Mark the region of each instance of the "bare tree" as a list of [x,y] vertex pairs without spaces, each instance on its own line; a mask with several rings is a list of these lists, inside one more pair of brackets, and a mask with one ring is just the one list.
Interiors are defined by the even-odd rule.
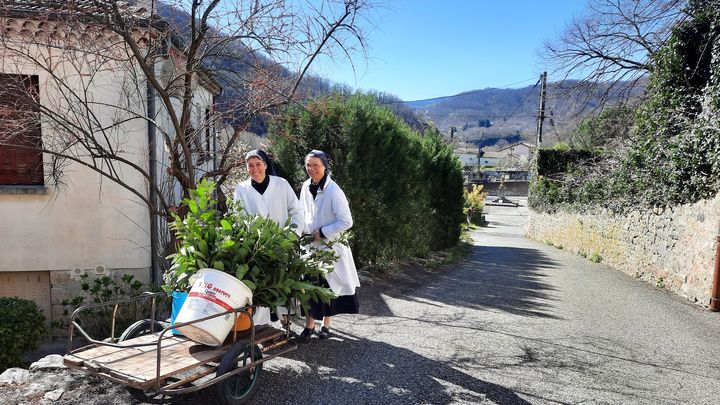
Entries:
[[[593,94],[587,91],[575,92],[576,97],[579,93],[599,97],[601,107],[610,98],[626,99],[630,96],[637,93],[636,86],[642,82],[646,74],[652,69],[651,58],[666,40],[675,24],[686,16],[684,11],[688,0],[589,0],[587,13],[583,16],[574,18],[557,39],[546,41],[540,53],[541,58],[551,71],[552,75],[560,80],[577,81],[575,88],[580,88],[602,84],[599,94]],[[589,99],[583,101],[586,105]]]
[[[44,78],[40,84],[47,89],[41,98],[21,97],[24,101],[35,100],[34,110],[43,124],[43,140],[39,150],[51,158],[44,171],[52,183],[62,183],[68,161],[84,166],[121,185],[137,196],[156,214],[167,217],[177,202],[156,181],[147,163],[147,151],[127,149],[128,141],[123,135],[129,127],[151,125],[157,132],[160,155],[151,156],[151,161],[162,166],[165,174],[178,184],[184,196],[201,178],[212,177],[221,183],[236,163],[229,153],[238,141],[242,132],[255,117],[296,100],[301,83],[314,61],[324,55],[348,57],[365,47],[361,21],[370,4],[365,0],[286,1],[280,0],[237,2],[183,0],[156,4],[152,1],[121,2],[108,0],[26,1],[2,0],[0,4],[0,52],[3,56],[0,73],[17,73],[20,81],[23,66],[34,66]],[[38,145],[18,142],[15,129],[5,126],[5,134],[0,134],[0,145],[36,149]],[[205,135],[214,136],[224,122],[232,123],[233,130],[222,144],[210,145]],[[153,200],[147,189],[138,187],[127,179],[135,175],[142,177],[160,198]],[[212,96],[224,91],[223,102],[200,100],[199,87]],[[18,92],[19,87],[5,89],[5,95]],[[165,12],[163,18],[158,15],[156,6]]]
[[[109,181],[128,191],[136,201],[148,207],[155,237],[167,238],[166,221],[172,212],[185,210],[178,203],[203,178],[212,178],[220,185],[241,162],[234,158],[243,133],[258,117],[299,99],[303,81],[317,58],[344,59],[365,51],[363,25],[372,0],[267,0],[263,1],[177,0],[173,1],[55,0],[0,0],[0,148],[6,150],[4,156],[38,155],[41,167],[25,170],[40,177],[45,186],[59,186],[73,179],[69,174],[82,168],[95,173],[102,183]],[[154,254],[164,258],[162,248],[152,248]]]

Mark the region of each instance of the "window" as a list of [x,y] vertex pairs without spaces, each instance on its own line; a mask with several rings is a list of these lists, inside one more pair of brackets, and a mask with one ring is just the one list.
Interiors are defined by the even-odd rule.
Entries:
[[39,117],[39,85],[38,76],[4,74],[0,74],[0,185],[43,185],[43,174],[41,144],[41,133]]

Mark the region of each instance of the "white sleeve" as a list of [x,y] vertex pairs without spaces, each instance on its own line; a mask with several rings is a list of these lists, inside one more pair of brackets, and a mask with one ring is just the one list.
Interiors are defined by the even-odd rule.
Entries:
[[[236,201],[240,201],[242,202],[241,188],[241,184],[240,183],[236,185],[233,196],[233,201],[238,202]],[[243,204],[244,206],[244,201]]]
[[301,234],[310,234],[311,232],[308,226],[310,222],[308,216],[312,215],[311,209],[306,205],[307,195],[308,191],[304,184],[302,185],[300,196],[300,208],[302,211],[302,217],[300,229],[301,229]]
[[351,228],[353,224],[353,220],[351,214],[348,201],[343,191],[338,186],[333,194],[331,202],[331,208],[335,218],[335,221],[321,228],[323,234],[326,238],[330,238],[341,232]]
[[305,222],[304,211],[302,205],[296,196],[295,193],[289,183],[283,179],[285,192],[285,196],[288,212],[288,216],[290,219],[291,224],[297,225],[294,230],[298,235],[302,235]]

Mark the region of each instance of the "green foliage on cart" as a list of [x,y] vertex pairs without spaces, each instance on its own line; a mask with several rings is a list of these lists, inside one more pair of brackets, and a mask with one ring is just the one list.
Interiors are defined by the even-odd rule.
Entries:
[[175,291],[188,291],[191,287],[191,276],[203,268],[213,268],[227,273],[241,280],[253,293],[253,303],[269,307],[291,306],[293,298],[306,309],[310,300],[327,302],[334,297],[332,291],[301,280],[304,275],[307,280],[317,279],[331,270],[336,257],[333,249],[322,250],[308,249],[309,240],[300,238],[289,224],[280,225],[268,218],[246,214],[238,202],[231,203],[226,214],[219,210],[217,200],[213,198],[215,184],[204,179],[184,202],[190,210],[184,218],[174,214],[173,230],[178,241],[177,253],[169,256],[173,264],[165,274],[163,289],[168,292]]
[[459,162],[434,128],[420,133],[413,131],[387,108],[379,106],[372,97],[357,95],[347,98],[337,95],[316,100],[305,106],[291,108],[275,119],[270,131],[272,143],[270,148],[283,170],[280,174],[298,189],[307,176],[303,168],[304,157],[312,149],[321,149],[329,154],[331,175],[342,188],[348,199],[354,220],[351,243],[356,262],[368,268],[413,256],[424,257],[431,251],[455,245],[459,239],[463,216],[463,179]]
[[0,297],[0,372],[12,367],[24,366],[23,359],[24,354],[38,348],[39,344],[48,334],[48,329],[45,316],[33,301],[12,297]]

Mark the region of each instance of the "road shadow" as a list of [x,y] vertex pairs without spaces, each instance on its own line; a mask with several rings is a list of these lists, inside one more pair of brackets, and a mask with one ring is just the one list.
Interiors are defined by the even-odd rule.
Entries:
[[484,310],[497,310],[523,316],[557,318],[552,312],[556,288],[545,281],[547,271],[558,268],[559,264],[537,249],[493,246],[474,246],[470,255],[460,263],[435,270],[427,270],[419,266],[408,266],[401,272],[377,281],[373,287],[360,289],[363,307],[361,313],[374,316],[395,316],[393,312],[387,305],[381,295],[405,300],[422,302],[426,304],[430,301],[465,308]]
[[263,374],[254,403],[263,404],[291,403],[314,404],[348,404],[365,403],[382,404],[415,403],[443,404],[460,402],[467,403],[529,404],[513,391],[505,387],[475,378],[454,368],[450,364],[424,357],[410,350],[375,341],[360,339],[354,336],[340,332],[328,340],[314,339],[291,354],[292,363],[282,366],[272,366],[269,362]]

